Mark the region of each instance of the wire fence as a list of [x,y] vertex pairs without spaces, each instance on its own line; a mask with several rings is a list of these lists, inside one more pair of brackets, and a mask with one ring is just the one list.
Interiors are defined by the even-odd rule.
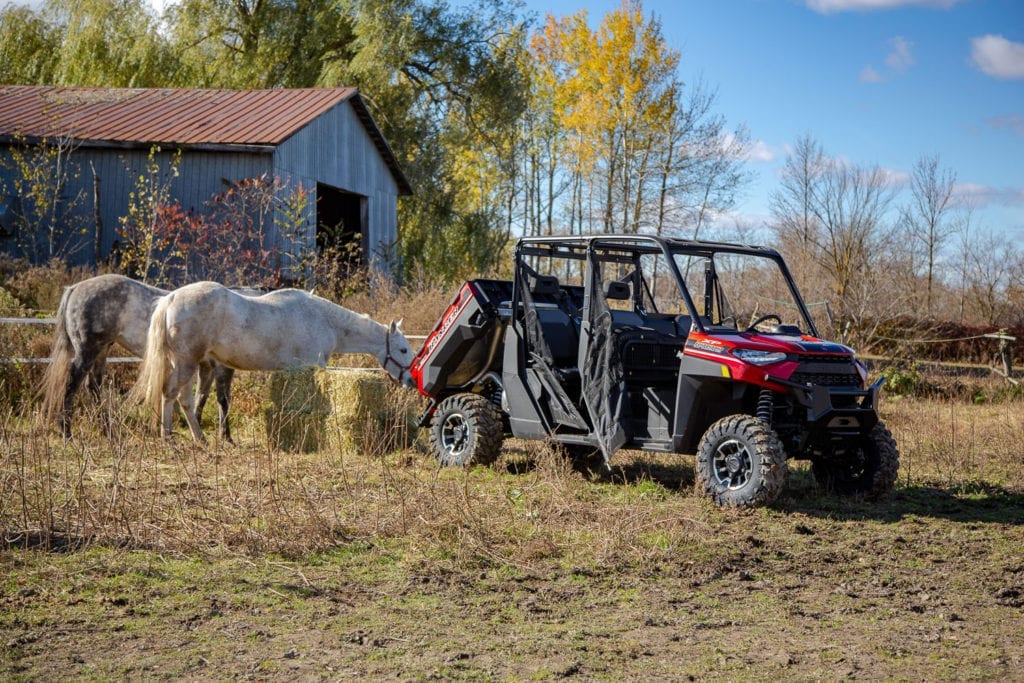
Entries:
[[[56,325],[56,318],[28,318],[0,317],[0,325],[6,324],[19,325]],[[45,364],[50,363],[50,358],[6,357],[0,357],[0,364],[16,364],[20,365]],[[141,358],[134,356],[107,357],[105,363],[136,363],[141,362]],[[383,368],[363,368],[352,366],[329,365],[327,369],[332,370],[376,370],[383,371]],[[411,342],[418,341],[425,341],[427,335],[406,335],[406,339]]]

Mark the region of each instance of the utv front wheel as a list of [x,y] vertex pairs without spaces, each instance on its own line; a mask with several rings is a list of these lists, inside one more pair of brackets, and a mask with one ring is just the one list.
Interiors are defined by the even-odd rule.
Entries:
[[776,498],[784,486],[787,470],[785,452],[776,434],[761,420],[749,415],[734,415],[720,419],[709,428],[700,441],[696,461],[697,487],[721,506],[749,508],[767,505]]
[[899,464],[899,453],[894,439],[883,423],[879,422],[855,447],[832,453],[828,459],[817,458],[812,461],[812,470],[817,481],[828,490],[841,495],[863,495],[871,499],[881,498],[891,492],[897,479]]
[[430,434],[430,442],[436,456],[442,465],[461,466],[472,463],[489,465],[495,461],[499,455],[503,436],[501,413],[491,401],[480,395],[466,393],[448,397],[439,404],[433,416]]

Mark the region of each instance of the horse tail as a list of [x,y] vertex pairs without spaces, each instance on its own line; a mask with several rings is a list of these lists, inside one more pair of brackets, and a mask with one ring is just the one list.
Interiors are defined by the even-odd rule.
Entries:
[[172,297],[166,296],[159,299],[151,317],[145,350],[138,380],[131,394],[136,400],[141,399],[155,410],[158,422],[160,418],[163,392],[171,372],[170,353],[167,337],[167,309]]
[[69,380],[71,361],[74,356],[74,350],[68,330],[67,314],[70,296],[74,289],[74,285],[64,288],[56,314],[55,331],[48,364],[43,376],[37,395],[42,397],[41,411],[46,420],[54,420],[63,409]]

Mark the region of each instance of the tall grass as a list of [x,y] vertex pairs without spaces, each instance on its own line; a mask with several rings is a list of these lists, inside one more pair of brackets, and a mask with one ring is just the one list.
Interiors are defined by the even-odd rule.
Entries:
[[[268,400],[268,375],[238,372],[233,390],[232,423],[237,447],[215,440],[207,448],[194,445],[182,428],[174,441],[164,442],[148,429],[141,408],[125,404],[121,396],[133,380],[133,366],[108,367],[112,377],[99,403],[82,396],[76,416],[77,439],[65,443],[50,425],[39,424],[30,391],[0,403],[0,531],[7,546],[59,549],[99,543],[185,552],[226,551],[297,556],[360,543],[382,553],[398,545],[420,560],[467,565],[495,563],[526,567],[542,561],[592,569],[614,563],[643,567],[673,552],[697,552],[715,518],[728,514],[692,492],[693,458],[626,452],[617,455],[613,477],[599,477],[574,464],[544,443],[509,441],[493,468],[441,469],[405,421],[389,419],[387,430],[369,424],[354,452],[337,448],[329,433],[307,454],[273,448],[262,416]],[[967,400],[883,399],[883,415],[897,439],[901,453],[900,488],[938,487],[968,491],[996,488],[1024,492],[1024,415],[1020,401],[974,404]],[[425,285],[397,290],[383,282],[371,288],[345,290],[342,304],[384,320],[404,318],[408,334],[428,332],[451,294]],[[820,495],[806,469],[796,468],[783,501]],[[388,404],[396,415],[413,410],[417,394],[395,389]],[[212,433],[214,406],[209,404],[205,429]],[[31,385],[30,368],[20,382]]]
[[[415,556],[445,562],[499,564],[528,567],[539,559],[584,567],[621,563],[640,566],[694,546],[706,535],[707,520],[723,513],[692,491],[692,458],[623,452],[612,478],[595,477],[543,443],[510,441],[494,468],[439,469],[421,440],[397,450],[392,439],[371,429],[357,453],[326,447],[306,454],[271,449],[258,413],[235,412],[237,447],[216,440],[206,448],[194,445],[184,430],[169,444],[143,428],[139,411],[110,398],[89,410],[77,439],[66,443],[51,429],[36,424],[29,411],[5,407],[0,414],[0,525],[6,545],[63,549],[95,543],[186,552],[224,551],[299,556],[353,543],[412,548]],[[1024,457],[1018,436],[1024,429],[1024,416],[1018,404],[980,406],[933,401],[896,401],[886,404],[885,416],[899,443],[902,462],[899,484],[902,488],[938,487],[968,491],[996,488],[1024,492]],[[793,496],[818,495],[812,486],[793,480]],[[239,393],[257,392],[262,379],[254,374]]]
[[1024,442],[1019,438],[1024,431],[1024,404],[1018,401],[989,404],[978,404],[937,400],[899,400],[885,403],[883,407],[901,452],[900,481],[905,485],[935,484],[964,488],[983,484],[1024,490]]

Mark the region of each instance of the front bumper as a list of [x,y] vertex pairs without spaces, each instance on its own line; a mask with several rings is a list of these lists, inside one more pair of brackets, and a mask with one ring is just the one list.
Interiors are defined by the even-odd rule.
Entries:
[[879,392],[885,380],[881,378],[865,389],[800,384],[766,375],[766,381],[783,386],[799,408],[805,411],[801,421],[804,426],[798,445],[801,451],[818,444],[846,436],[857,437],[868,434],[879,421],[877,410]]

